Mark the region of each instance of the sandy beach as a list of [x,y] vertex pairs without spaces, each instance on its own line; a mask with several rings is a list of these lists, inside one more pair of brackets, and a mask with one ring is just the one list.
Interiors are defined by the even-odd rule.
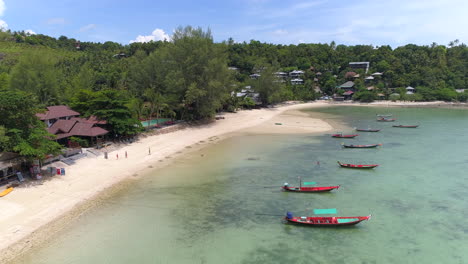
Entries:
[[[167,134],[151,136],[141,139],[137,142],[123,146],[109,154],[109,159],[91,154],[84,158],[77,160],[76,164],[65,166],[66,175],[58,175],[29,186],[16,188],[12,193],[4,197],[0,201],[0,263],[4,263],[47,240],[53,233],[58,231],[68,222],[77,217],[97,199],[112,188],[116,188],[128,181],[137,180],[146,171],[167,165],[176,156],[207,145],[240,130],[250,133],[305,133],[324,132],[333,129],[329,124],[319,119],[311,118],[296,109],[327,106],[328,102],[312,102],[314,103],[288,104],[273,108],[240,111],[236,113],[224,113],[225,118],[209,124],[188,128]],[[129,158],[124,158],[126,152]]]

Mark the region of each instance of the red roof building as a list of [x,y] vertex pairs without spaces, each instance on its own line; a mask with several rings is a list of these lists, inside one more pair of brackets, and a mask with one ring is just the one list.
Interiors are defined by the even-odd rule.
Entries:
[[62,105],[60,106],[53,106],[47,107],[48,112],[36,114],[36,116],[46,123],[48,127],[47,129],[49,133],[56,135],[57,140],[73,136],[86,137],[95,137],[102,136],[108,133],[108,131],[96,125],[104,125],[108,123],[104,120],[100,120],[96,117],[92,116],[87,119],[79,118],[80,113],[72,110],[67,106]]
[[40,120],[45,122],[47,125],[47,127],[51,127],[53,124],[59,120],[68,120],[73,117],[77,117],[81,114],[77,112],[72,110],[67,106],[63,105],[58,105],[60,106],[51,106],[47,107],[47,111],[44,113],[39,113],[35,115],[40,119]]

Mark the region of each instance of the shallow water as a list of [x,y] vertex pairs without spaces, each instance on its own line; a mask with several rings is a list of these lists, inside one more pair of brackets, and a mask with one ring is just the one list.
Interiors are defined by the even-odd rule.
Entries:
[[[181,158],[169,167],[156,171],[135,184],[132,188],[115,196],[102,206],[87,213],[50,243],[30,252],[14,263],[114,263],[383,263],[468,263],[468,226],[468,205],[464,200],[468,193],[468,150],[468,111],[448,109],[332,107],[312,110],[311,114],[324,116],[341,127],[338,131],[353,132],[349,127],[382,128],[380,133],[362,133],[355,139],[334,139],[327,135],[246,135],[233,137]],[[339,216],[373,215],[372,219],[353,227],[341,228],[310,228],[283,224],[282,217],[288,210],[297,215],[310,215],[313,208],[337,208]],[[320,185],[339,184],[343,187],[337,191],[321,194],[298,194],[281,192],[280,187],[285,181],[296,186],[299,175],[305,181],[315,181]],[[398,120],[395,124],[421,124],[417,129],[391,128],[392,123],[375,122],[375,114],[393,113]],[[364,171],[339,168],[337,160],[353,163],[376,163],[382,165],[374,170]],[[341,142],[361,144],[383,143],[379,149],[342,149]]]

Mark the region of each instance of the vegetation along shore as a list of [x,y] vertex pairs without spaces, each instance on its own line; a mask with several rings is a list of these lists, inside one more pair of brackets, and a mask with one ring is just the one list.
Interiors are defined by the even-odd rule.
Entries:
[[169,41],[155,41],[125,45],[109,41],[102,43],[84,42],[63,36],[56,38],[44,35],[0,29],[0,185],[11,188],[0,201],[0,261],[5,261],[17,254],[34,246],[41,239],[32,239],[32,234],[119,182],[139,177],[146,170],[165,164],[175,156],[242,129],[248,133],[308,133],[329,131],[334,128],[324,121],[293,110],[339,104],[399,107],[420,106],[464,107],[468,99],[468,46],[455,40],[447,46],[434,43],[428,46],[406,45],[394,49],[388,46],[320,44],[278,45],[254,41],[238,43],[231,39],[216,44],[209,30],[187,26],[177,28]]

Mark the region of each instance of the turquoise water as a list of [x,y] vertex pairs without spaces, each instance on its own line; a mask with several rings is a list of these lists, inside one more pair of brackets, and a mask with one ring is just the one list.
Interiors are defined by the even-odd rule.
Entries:
[[153,119],[148,122],[149,121],[141,121],[141,124],[145,127],[158,124],[161,124],[167,121],[168,121],[172,120],[168,118],[160,118],[158,119]]
[[[200,151],[185,156],[169,167],[156,171],[125,191],[118,194],[102,206],[88,212],[50,243],[23,256],[16,263],[207,263],[468,263],[468,226],[468,205],[465,200],[468,195],[468,149],[468,111],[444,109],[384,109],[349,107],[331,108],[311,111],[312,116],[319,113],[340,126],[340,131],[351,132],[347,127],[383,128],[380,133],[361,133],[356,139],[333,139],[329,134],[315,135],[247,135],[230,138]],[[314,208],[337,208],[339,216],[372,215],[372,219],[353,227],[341,228],[311,228],[284,224],[281,218],[288,210],[297,215],[310,215]],[[330,193],[316,194],[284,193],[279,190],[283,183],[297,184],[299,175],[305,181],[315,181],[318,185],[341,184],[341,189]],[[392,123],[375,122],[375,114],[393,113],[398,120],[395,124],[421,124],[417,129],[391,128]],[[374,170],[364,171],[341,168],[336,164],[337,160],[345,162],[381,164]],[[345,141],[360,144],[383,143],[382,147],[375,149],[343,149],[340,144]]]

